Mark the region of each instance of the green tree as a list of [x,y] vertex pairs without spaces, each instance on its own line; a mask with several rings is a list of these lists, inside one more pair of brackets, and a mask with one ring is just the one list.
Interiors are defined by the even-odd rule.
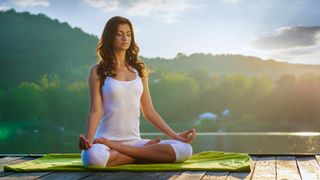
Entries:
[[[189,77],[185,74],[179,73],[165,72],[167,73],[161,73],[161,79],[159,83],[154,84],[150,85],[150,90],[154,105],[159,114],[163,116],[166,121],[173,125],[183,123],[191,120],[190,109],[194,106],[193,101],[199,90],[198,85],[195,80]],[[185,130],[185,127],[179,127]]]

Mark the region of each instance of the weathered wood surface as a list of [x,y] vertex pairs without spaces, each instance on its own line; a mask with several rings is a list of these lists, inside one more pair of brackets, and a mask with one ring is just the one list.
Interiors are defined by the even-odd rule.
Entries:
[[276,157],[276,166],[277,178],[280,179],[284,179],[299,180],[301,179],[299,174],[299,170],[296,162],[296,158],[293,156],[278,156],[280,157]]
[[276,179],[276,167],[275,156],[261,156],[256,159],[256,163],[254,172],[252,176],[252,179],[255,180],[263,180]]
[[0,179],[66,179],[128,179],[132,180],[137,179],[147,180],[151,179],[162,180],[166,179],[175,180],[219,180],[231,180],[244,179],[248,180],[253,179],[290,179],[299,180],[320,179],[320,155],[306,156],[277,156],[269,155],[265,156],[252,156],[251,172],[218,172],[192,171],[170,172],[37,172],[25,173],[3,172],[3,166],[7,164],[15,164],[32,160],[37,157],[0,157]]
[[320,180],[320,171],[319,162],[317,162],[317,160],[315,156],[306,156],[304,157],[296,157],[297,162],[302,179],[313,179]]

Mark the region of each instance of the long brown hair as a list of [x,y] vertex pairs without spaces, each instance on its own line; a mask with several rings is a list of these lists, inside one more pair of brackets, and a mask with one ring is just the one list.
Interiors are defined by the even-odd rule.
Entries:
[[[113,42],[115,38],[118,27],[121,24],[129,24],[131,31],[131,43],[125,54],[127,64],[131,66],[138,71],[140,77],[148,77],[151,71],[149,69],[147,70],[145,63],[140,60],[138,56],[139,52],[139,48],[136,43],[134,38],[134,34],[133,27],[130,21],[126,18],[119,16],[115,16],[110,18],[106,24],[103,31],[102,35],[97,46],[97,50],[96,51],[98,58],[99,63],[97,69],[98,76],[100,77],[101,87],[103,85],[107,75],[113,77],[117,75],[113,71],[116,67],[116,59],[113,48]],[[128,70],[131,71],[131,69]]]

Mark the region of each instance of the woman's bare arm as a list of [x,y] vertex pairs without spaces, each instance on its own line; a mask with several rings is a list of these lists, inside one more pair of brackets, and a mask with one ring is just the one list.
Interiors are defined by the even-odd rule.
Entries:
[[99,77],[97,73],[97,65],[95,65],[91,67],[89,75],[88,84],[89,82],[90,100],[90,107],[88,116],[87,121],[87,126],[86,135],[85,137],[89,140],[90,144],[92,144],[94,140],[94,136],[100,120],[103,111],[102,104],[102,99],[100,89],[100,81]]
[[178,135],[173,131],[161,117],[155,110],[153,106],[149,91],[148,82],[148,78],[140,78],[142,79],[143,87],[143,93],[141,99],[141,109],[144,116],[151,124],[169,137],[173,139],[179,139]]
[[172,139],[179,140],[184,142],[191,143],[194,139],[196,135],[196,132],[194,128],[179,134],[176,134],[161,117],[155,110],[153,106],[149,90],[148,83],[148,78],[140,78],[142,79],[143,87],[143,93],[141,99],[141,109],[145,118],[155,127],[158,129],[170,138]]

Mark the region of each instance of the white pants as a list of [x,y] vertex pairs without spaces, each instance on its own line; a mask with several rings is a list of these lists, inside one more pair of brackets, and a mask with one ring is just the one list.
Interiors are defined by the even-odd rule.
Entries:
[[[109,153],[110,148],[107,146],[103,144],[93,144],[91,148],[86,150],[82,150],[81,156],[83,164],[83,165],[88,166],[99,166],[106,167],[106,165],[110,155],[110,151]],[[183,162],[190,158],[192,155],[192,149],[191,145],[177,140],[162,140],[157,144],[170,144],[173,148],[175,152],[176,159],[175,162]],[[123,144],[135,146],[142,146],[146,144],[149,140],[147,139],[142,139],[140,140],[122,141]]]

